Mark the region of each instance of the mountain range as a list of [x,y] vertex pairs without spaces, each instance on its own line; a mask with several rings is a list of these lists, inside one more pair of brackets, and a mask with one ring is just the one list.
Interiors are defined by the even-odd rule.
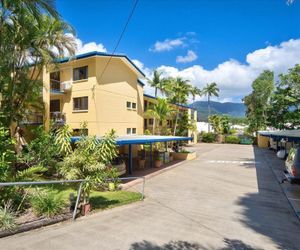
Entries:
[[[219,114],[226,115],[234,117],[245,117],[245,113],[246,109],[245,105],[242,103],[224,102],[224,103],[212,101],[210,103],[211,110],[211,114]],[[198,113],[198,121],[207,121],[208,115],[208,102],[206,101],[197,101],[190,105],[190,106],[196,109]]]

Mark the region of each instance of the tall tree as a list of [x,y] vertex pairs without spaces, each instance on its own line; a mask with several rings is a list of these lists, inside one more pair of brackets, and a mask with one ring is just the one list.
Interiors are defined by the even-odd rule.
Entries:
[[[208,104],[208,118],[211,114],[211,110],[210,103],[211,96],[215,96],[218,97],[219,95],[219,88],[218,88],[216,83],[214,81],[213,83],[207,84],[205,88],[203,90],[203,94],[207,96]],[[208,121],[208,132],[210,132],[210,125]]]
[[296,128],[300,126],[300,65],[295,65],[295,68],[289,69],[289,73],[279,75],[279,80],[276,85],[276,89],[272,95],[270,99],[270,104],[268,107],[267,117],[268,125],[280,129],[291,129]]
[[193,104],[195,101],[196,96],[202,96],[202,90],[196,86],[191,86],[190,91],[191,96],[192,94]]
[[158,98],[157,101],[157,103],[152,107],[147,110],[146,114],[147,114],[153,118],[153,124],[152,133],[155,134],[156,132],[156,121],[158,122],[162,122],[162,125],[164,125],[165,121],[170,117],[172,117],[173,111],[174,111],[168,102],[167,99]]
[[12,124],[20,122],[31,109],[31,107],[39,103],[42,84],[40,77],[43,67],[48,65],[54,62],[55,58],[64,56],[65,51],[72,55],[75,50],[75,42],[74,37],[65,33],[74,33],[74,30],[60,18],[54,7],[54,1],[46,0],[41,0],[23,1],[19,0],[13,1],[3,0],[0,5],[0,92],[2,96],[1,111],[2,115],[0,121],[4,126],[12,128]]
[[[187,104],[188,97],[191,89],[191,85],[189,84],[189,80],[185,80],[180,77],[176,77],[178,78],[168,78],[166,81],[166,91],[168,99],[172,104],[177,104],[182,105]],[[176,112],[174,129],[173,134],[176,135],[176,132],[178,121],[180,109],[177,105],[176,108]]]
[[154,70],[153,74],[153,78],[150,80],[148,80],[148,82],[150,85],[150,86],[155,88],[155,97],[157,97],[158,91],[159,89],[163,94],[164,92],[164,86],[165,80],[162,76],[162,72],[157,71],[159,70]]
[[265,129],[267,124],[267,111],[270,103],[270,99],[274,88],[274,72],[266,70],[259,75],[252,83],[252,93],[246,96],[245,96],[243,100],[247,108],[246,111],[246,116],[249,122],[249,131],[256,132],[261,129]]

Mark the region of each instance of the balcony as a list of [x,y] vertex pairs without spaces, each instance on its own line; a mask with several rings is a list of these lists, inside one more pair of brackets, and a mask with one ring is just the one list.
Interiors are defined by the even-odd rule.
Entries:
[[66,114],[61,112],[50,112],[50,118],[53,122],[58,123],[64,124],[66,121]]
[[70,81],[61,82],[57,80],[53,79],[51,79],[50,82],[50,92],[53,94],[63,94],[71,90],[72,88],[72,82]]
[[21,122],[22,124],[31,125],[39,125],[43,124],[43,114],[41,113],[33,113],[26,115],[26,116],[22,122]]

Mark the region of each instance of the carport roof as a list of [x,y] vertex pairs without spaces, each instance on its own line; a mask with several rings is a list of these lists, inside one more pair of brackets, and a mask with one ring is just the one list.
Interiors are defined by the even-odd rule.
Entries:
[[280,140],[282,139],[286,139],[294,141],[299,141],[300,139],[300,130],[278,130],[276,131],[258,131],[258,132],[260,135],[270,137],[274,139]]
[[[194,139],[191,137],[171,136],[148,135],[147,135],[133,135],[129,136],[121,136],[116,138],[116,141],[117,145],[123,145],[142,144],[146,144],[158,142],[162,142],[179,141],[188,141]],[[75,136],[71,138],[72,143],[77,141],[80,140],[80,136]],[[100,141],[102,137],[98,137],[99,139]]]

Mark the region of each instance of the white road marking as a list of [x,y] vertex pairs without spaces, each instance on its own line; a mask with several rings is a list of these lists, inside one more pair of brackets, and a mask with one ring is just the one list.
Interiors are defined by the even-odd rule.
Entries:
[[260,162],[256,161],[234,161],[218,160],[209,160],[208,163],[226,164],[260,164]]

